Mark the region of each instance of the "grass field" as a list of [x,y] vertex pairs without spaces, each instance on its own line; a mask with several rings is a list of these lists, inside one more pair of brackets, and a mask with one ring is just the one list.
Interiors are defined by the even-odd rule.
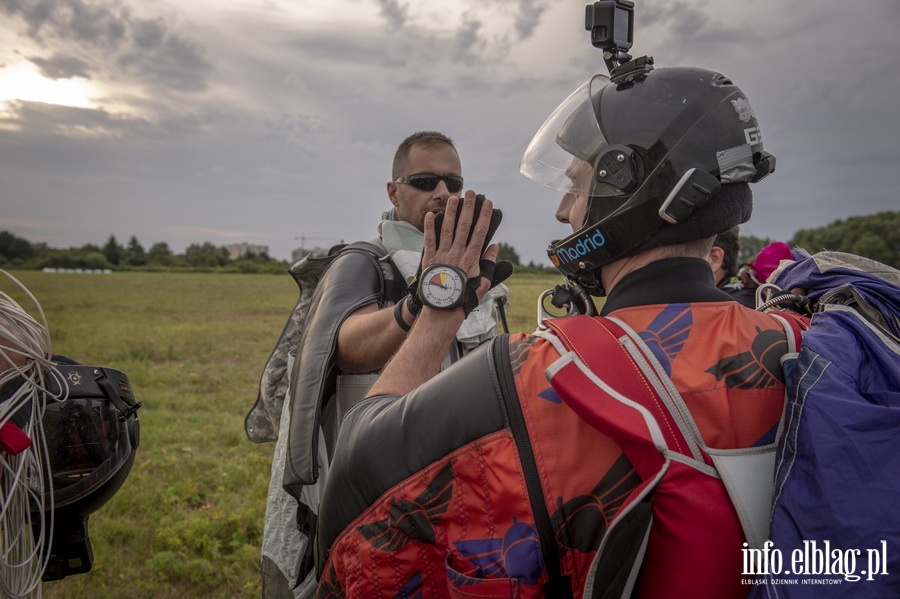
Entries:
[[[244,435],[243,418],[256,396],[259,374],[297,297],[296,286],[288,275],[117,273],[112,275],[23,273],[13,273],[40,301],[48,320],[54,351],[86,364],[112,367],[127,373],[137,399],[145,403],[140,411],[141,445],[129,478],[116,496],[90,519],[90,533],[95,559],[92,572],[43,585],[46,598],[233,598],[260,596],[257,570],[263,518],[273,444],[251,444]],[[509,321],[511,331],[532,331],[535,326],[537,294],[561,281],[557,275],[522,275],[510,278],[512,305]],[[3,277],[0,286],[34,315],[33,306]]]

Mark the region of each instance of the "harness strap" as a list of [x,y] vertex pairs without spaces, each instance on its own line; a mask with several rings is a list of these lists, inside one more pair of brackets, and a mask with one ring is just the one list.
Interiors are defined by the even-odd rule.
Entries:
[[[665,447],[686,456],[691,456],[687,439],[649,380],[646,369],[651,368],[646,363],[640,364],[618,340],[627,337],[625,330],[614,322],[603,317],[561,318],[546,321],[547,326],[554,331],[567,349],[575,353],[578,357],[594,374],[603,376],[603,381],[618,393],[646,409],[658,424],[664,440]],[[581,394],[567,402],[577,414],[596,428],[608,426],[609,420],[597,417],[598,411],[590,394]],[[650,441],[644,425],[639,423],[639,429],[632,430],[629,434]]]
[[[702,451],[699,461],[683,450],[698,447],[680,427],[653,382],[665,381],[665,374],[657,371],[639,342],[632,351],[633,336],[623,327],[604,318],[582,316],[544,321],[568,351],[547,372],[553,387],[569,407],[587,423],[617,443],[643,481],[633,489],[611,521],[591,565],[585,584],[585,597],[634,597],[686,596],[710,598],[737,595],[742,590],[740,586],[742,527],[724,484],[709,464],[710,456]],[[698,589],[696,580],[706,580],[707,589]]]

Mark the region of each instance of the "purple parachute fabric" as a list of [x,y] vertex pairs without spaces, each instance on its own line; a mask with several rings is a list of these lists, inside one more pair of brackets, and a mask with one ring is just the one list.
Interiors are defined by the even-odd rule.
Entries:
[[791,264],[775,277],[775,284],[783,289],[802,288],[818,304],[797,359],[784,367],[788,385],[786,409],[779,438],[770,539],[774,544],[763,557],[762,572],[751,598],[900,597],[900,325],[900,271],[851,255],[828,252]]

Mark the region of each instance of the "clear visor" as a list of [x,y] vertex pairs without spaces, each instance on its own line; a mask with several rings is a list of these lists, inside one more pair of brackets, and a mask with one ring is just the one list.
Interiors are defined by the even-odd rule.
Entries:
[[618,195],[618,190],[605,185],[603,190],[595,190],[593,172],[595,160],[602,150],[609,145],[596,117],[594,107],[596,98],[610,83],[608,76],[595,75],[592,79],[583,84],[558,106],[535,135],[524,154],[520,166],[520,172],[537,183],[562,192],[589,197],[593,195]]

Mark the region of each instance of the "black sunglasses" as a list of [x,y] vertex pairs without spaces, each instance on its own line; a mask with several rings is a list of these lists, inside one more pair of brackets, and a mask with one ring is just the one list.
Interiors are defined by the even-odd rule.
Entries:
[[400,177],[394,183],[408,184],[422,191],[434,191],[437,187],[440,181],[444,182],[449,192],[456,193],[462,190],[464,181],[461,176],[443,176],[431,173],[418,173]]

